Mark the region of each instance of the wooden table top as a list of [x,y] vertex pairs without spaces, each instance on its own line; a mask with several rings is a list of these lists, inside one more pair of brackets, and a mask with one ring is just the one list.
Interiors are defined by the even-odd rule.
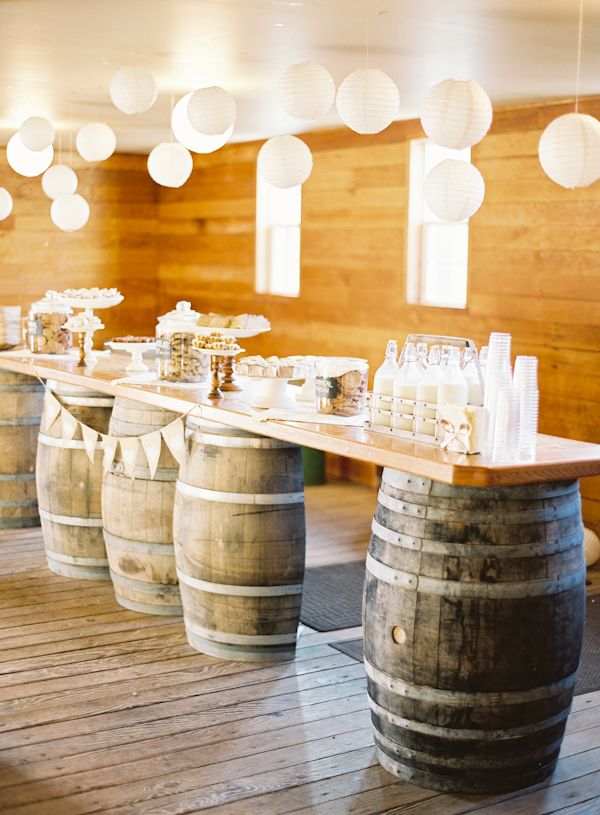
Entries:
[[93,368],[80,369],[72,359],[34,359],[19,354],[3,352],[0,356],[0,368],[17,372],[56,380],[147,403],[185,414],[196,406],[195,414],[207,419],[282,440],[404,471],[420,476],[456,485],[481,487],[504,486],[596,475],[600,474],[600,445],[539,434],[535,461],[526,463],[518,461],[494,465],[488,456],[480,455],[470,456],[444,451],[437,446],[416,442],[355,427],[336,425],[273,420],[258,422],[261,411],[253,409],[244,398],[244,393],[230,393],[217,403],[207,400],[208,387],[186,388],[153,383],[145,384],[117,383],[113,380],[127,376],[124,367],[131,357],[118,354],[99,358]]

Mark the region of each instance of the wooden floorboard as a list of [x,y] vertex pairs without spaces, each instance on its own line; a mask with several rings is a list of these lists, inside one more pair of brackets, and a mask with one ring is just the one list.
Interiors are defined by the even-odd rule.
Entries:
[[[375,760],[366,696],[366,681],[362,665],[332,647],[330,643],[360,636],[360,628],[322,634],[302,626],[297,658],[291,663],[251,664],[220,661],[189,649],[180,619],[142,615],[122,609],[115,601],[109,583],[62,579],[46,570],[39,529],[0,533],[0,814],[5,815],[179,815],[202,812],[218,815],[403,815],[598,815],[600,811],[600,692],[575,697],[557,770],[546,784],[502,796],[449,796],[395,780]],[[308,489],[308,565],[313,566],[364,558],[375,499],[373,488],[337,484]]]

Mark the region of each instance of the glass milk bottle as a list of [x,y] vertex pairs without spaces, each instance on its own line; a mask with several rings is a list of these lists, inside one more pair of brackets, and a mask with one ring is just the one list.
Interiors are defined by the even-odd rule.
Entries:
[[392,397],[394,392],[394,380],[398,370],[397,359],[398,349],[396,340],[389,340],[387,344],[384,362],[375,373],[374,377],[373,394],[373,407],[374,409],[372,421],[376,424],[387,426],[391,426],[391,413],[392,403],[384,400],[378,400],[377,396],[379,395]]
[[416,347],[417,359],[417,364],[422,373],[427,369],[428,365],[428,348],[427,343],[423,342],[419,342]]
[[444,404],[467,405],[469,397],[469,388],[468,383],[460,368],[460,349],[451,345],[448,349],[448,360],[446,368],[444,372],[444,380],[438,387],[438,393],[437,397],[438,404]]
[[[414,343],[407,343],[405,350],[403,365],[394,381],[394,396],[413,401],[417,399],[417,386],[422,377],[422,373],[419,369],[417,363],[417,357]],[[398,429],[413,431],[413,418],[404,418],[398,415],[392,418],[392,426]],[[414,409],[412,405],[402,404],[399,403],[395,405],[395,410],[401,413],[413,415]]]
[[[438,387],[444,380],[440,365],[440,353],[439,346],[436,345],[431,347],[427,369],[417,387],[417,400],[435,405],[438,400]],[[436,413],[434,408],[419,407],[417,415],[423,418],[417,420],[417,432],[426,435],[435,436],[435,422],[422,421],[425,419],[435,419]]]
[[475,406],[483,406],[483,390],[481,382],[479,378],[478,371],[475,361],[477,352],[470,348],[465,348],[463,355],[464,365],[462,372],[467,382],[469,390],[468,404]]

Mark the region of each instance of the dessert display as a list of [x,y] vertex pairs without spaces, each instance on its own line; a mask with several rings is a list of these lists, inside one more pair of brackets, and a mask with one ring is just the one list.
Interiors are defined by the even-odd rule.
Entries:
[[193,345],[194,335],[186,332],[175,332],[169,335],[161,337],[157,344],[158,370],[160,380],[187,383],[199,383],[205,381],[208,373],[208,365],[203,357]]
[[270,330],[271,326],[269,320],[262,315],[244,314],[233,316],[220,315],[213,312],[199,315],[198,324],[199,327],[212,327],[229,329],[233,329],[245,333],[250,332],[261,333]]
[[191,302],[181,301],[176,304],[175,309],[159,317],[156,331],[157,337],[157,368],[158,378],[167,382],[190,383],[201,383],[207,380],[210,366],[208,357],[202,354],[194,344],[196,337],[195,330],[200,314],[191,308]]
[[237,353],[242,350],[235,340],[235,338],[225,336],[217,331],[210,334],[202,336],[196,336],[193,341],[193,347],[197,349],[213,351],[233,352]]
[[92,352],[93,344],[93,335],[95,331],[103,329],[104,325],[98,317],[89,311],[85,311],[69,317],[64,326],[66,330],[79,335],[79,356],[78,365],[83,367],[92,365],[96,360]]
[[333,357],[321,358],[316,364],[316,384],[315,388],[317,405],[317,409],[321,413],[348,417],[358,415],[365,411],[367,400],[368,376],[368,363],[365,359],[354,358]]
[[104,325],[98,316],[84,313],[81,313],[70,316],[65,323],[65,329],[73,333],[93,333],[104,328]]
[[126,335],[128,336],[118,337],[112,338],[109,342],[113,344],[126,344],[143,343],[147,344],[150,343],[154,344],[156,342],[156,338],[152,336],[144,336]]
[[271,356],[267,358],[260,356],[249,356],[241,359],[237,362],[235,368],[236,372],[239,376],[262,377],[271,377],[287,379],[302,378],[302,373],[297,372],[298,360],[303,359],[298,357],[286,357],[280,358],[276,356]]
[[119,304],[123,299],[123,295],[115,288],[103,288],[94,287],[88,288],[73,289],[69,288],[59,292],[49,291],[46,296],[50,296],[55,299],[59,299],[68,305],[77,308],[88,310],[111,307]]
[[131,354],[132,359],[125,369],[128,372],[142,372],[150,370],[143,360],[143,354],[146,352],[154,351],[156,347],[156,337],[128,335],[127,336],[114,338],[105,344],[112,350],[119,351],[124,351]]
[[117,296],[121,296],[117,288],[105,288],[91,287],[93,288],[66,289],[59,293],[59,296],[63,297],[67,297],[71,299],[96,299],[100,298],[105,299]]
[[56,292],[48,292],[44,298],[32,304],[28,313],[27,330],[29,348],[33,354],[68,354],[72,346],[71,332],[66,325],[72,313],[72,309],[56,296]]
[[194,341],[194,347],[198,353],[210,359],[211,381],[211,388],[208,394],[208,399],[220,399],[223,395],[222,390],[238,391],[242,389],[233,382],[233,358],[238,354],[244,351],[231,336],[227,337],[217,331],[207,335],[198,335]]

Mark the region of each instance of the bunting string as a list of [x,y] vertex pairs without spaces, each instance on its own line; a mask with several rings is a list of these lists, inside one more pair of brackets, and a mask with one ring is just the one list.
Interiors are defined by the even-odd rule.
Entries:
[[184,462],[187,454],[185,435],[185,419],[197,406],[192,406],[188,411],[160,429],[138,436],[119,437],[101,433],[77,419],[51,390],[46,385],[36,372],[37,377],[45,389],[42,433],[46,433],[60,421],[60,439],[67,441],[73,440],[79,427],[86,452],[91,463],[94,463],[97,452],[102,452],[102,467],[104,473],[111,468],[120,448],[123,471],[134,480],[139,453],[146,461],[151,480],[155,477],[162,449],[163,442],[181,467]]

